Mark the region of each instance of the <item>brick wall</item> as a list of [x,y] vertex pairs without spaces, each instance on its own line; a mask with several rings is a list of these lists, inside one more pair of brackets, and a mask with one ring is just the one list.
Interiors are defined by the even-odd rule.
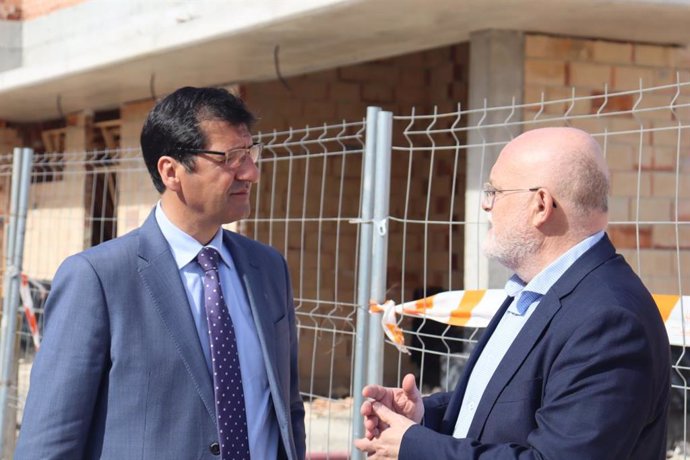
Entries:
[[[309,125],[317,129],[325,123],[362,120],[368,106],[376,105],[399,115],[409,115],[413,106],[419,114],[430,114],[437,105],[439,113],[455,111],[458,102],[466,103],[469,54],[468,44],[461,44],[289,78],[283,83],[277,80],[243,85],[241,92],[248,105],[260,118],[256,128],[260,131],[299,129]],[[301,337],[303,376],[310,376],[313,355],[317,361],[314,372],[314,391],[323,395],[332,377],[334,393],[348,392],[350,375],[351,336],[336,336],[326,331],[330,328],[347,329],[345,323],[334,324],[330,318],[346,315],[355,294],[356,225],[346,223],[296,222],[274,223],[271,228],[272,244],[287,254],[300,311],[324,315],[319,319],[301,317],[305,324]],[[253,212],[261,218],[269,217],[271,205],[275,216],[283,219],[289,206],[289,217],[358,217],[362,157],[354,155],[346,157],[346,167],[341,175],[343,156],[329,158],[326,163],[321,159],[285,161],[263,166],[259,205]],[[403,242],[401,224],[391,222],[388,267],[388,297],[396,300],[411,299],[413,289],[426,286],[460,287],[463,278],[462,231],[459,227],[449,235],[448,226],[428,226],[426,259],[424,249],[425,227],[420,224],[408,224]],[[397,149],[393,151],[390,207],[392,216],[405,219],[424,219],[427,203],[428,181],[432,177],[429,219],[449,220],[453,163],[449,152],[436,153],[432,171],[431,156],[428,152],[411,152]],[[465,159],[461,156],[457,176],[454,218],[463,219]],[[403,133],[407,122],[394,121],[393,146],[404,147],[409,144]],[[387,383],[395,383],[397,376],[397,359],[391,355],[384,373]],[[256,228],[250,225],[247,232],[269,242],[269,223],[259,223]],[[415,139],[415,145],[427,146],[430,139]],[[454,264],[449,274],[449,254],[452,245]],[[328,177],[323,193],[321,179],[324,169]],[[338,201],[341,178],[344,184],[342,201]],[[292,171],[292,182],[288,190],[288,169]],[[329,148],[338,151],[342,146],[330,144]],[[338,258],[337,276],[334,268],[336,254]],[[353,148],[362,148],[357,142],[351,142]],[[402,254],[406,255],[406,265],[402,266]],[[302,154],[301,147],[295,146],[293,150]],[[323,151],[311,144],[311,151]],[[411,191],[406,207],[408,184]],[[445,121],[435,127],[448,126]],[[273,154],[288,155],[285,151]]]
[[87,0],[4,0],[0,5],[0,20],[29,20],[44,15],[49,14],[55,11],[82,3]]
[[[546,115],[562,114],[568,109],[572,115],[585,115],[585,119],[573,121],[573,125],[593,132],[630,130],[629,134],[610,134],[604,146],[611,173],[611,210],[609,232],[615,245],[637,271],[652,292],[672,294],[680,292],[679,273],[685,294],[690,284],[690,272],[686,269],[690,256],[690,226],[681,224],[677,228],[680,254],[676,254],[676,207],[679,221],[690,222],[690,137],[686,127],[679,139],[676,129],[663,129],[675,127],[680,119],[687,125],[689,111],[681,109],[674,116],[669,109],[642,111],[645,107],[669,106],[676,95],[676,88],[671,86],[668,90],[647,94],[632,93],[609,99],[604,106],[602,97],[571,105],[566,101],[560,106],[546,106]],[[607,84],[609,92],[632,90],[654,86],[690,81],[690,48],[533,35],[527,35],[525,43],[525,102],[539,102],[544,93],[544,100],[569,99],[574,88],[576,96],[600,96]],[[675,104],[690,103],[687,91],[678,95]],[[528,119],[533,117],[540,108],[536,106],[525,114]],[[676,200],[676,172],[679,172],[678,195]],[[634,117],[629,111],[636,105],[639,110]],[[613,116],[596,117],[597,112]],[[637,252],[638,239],[640,247],[639,258]]]
[[0,119],[0,155],[12,153],[13,148],[22,146],[21,138],[18,133],[16,129],[6,126],[4,122]]

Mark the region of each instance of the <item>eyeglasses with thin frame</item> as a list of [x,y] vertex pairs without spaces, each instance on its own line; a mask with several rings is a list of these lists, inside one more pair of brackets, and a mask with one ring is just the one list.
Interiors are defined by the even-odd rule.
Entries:
[[[509,193],[532,192],[537,192],[542,186],[520,189],[498,189],[487,183],[483,186],[482,205],[483,207],[488,210],[492,209],[495,201],[496,195],[500,193]],[[554,203],[554,207],[556,207],[555,202]]]
[[224,156],[224,164],[231,169],[236,169],[243,165],[247,156],[255,164],[257,163],[261,155],[264,145],[261,143],[255,143],[247,148],[237,148],[225,152],[201,149],[179,149],[185,152],[193,154],[203,154],[220,155]]

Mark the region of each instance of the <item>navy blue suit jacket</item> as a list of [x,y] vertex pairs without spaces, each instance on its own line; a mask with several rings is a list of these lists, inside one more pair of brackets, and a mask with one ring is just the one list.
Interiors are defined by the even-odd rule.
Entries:
[[[218,438],[212,382],[194,324],[184,287],[168,244],[152,213],[140,229],[66,259],[56,274],[46,307],[46,322],[42,346],[33,365],[30,387],[15,459],[217,459],[210,447]],[[223,243],[229,248],[245,290],[255,322],[270,386],[271,397],[280,432],[280,458],[300,460],[305,456],[304,410],[298,387],[297,341],[292,291],[285,261],[275,249],[225,230]]]
[[553,459],[558,460],[635,459],[643,460],[664,459],[666,450],[666,423],[670,385],[670,354],[667,334],[655,303],[643,284],[605,236],[570,267],[546,294],[499,364],[482,397],[466,438],[456,440],[452,435],[471,370],[511,299],[507,300],[493,319],[473,353],[454,392],[437,394],[425,399],[425,424],[412,426],[403,436],[400,459],[427,459]]

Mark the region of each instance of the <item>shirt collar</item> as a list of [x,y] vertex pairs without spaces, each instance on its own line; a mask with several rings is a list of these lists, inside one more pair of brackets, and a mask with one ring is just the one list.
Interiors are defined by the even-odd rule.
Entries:
[[[171,222],[167,217],[159,201],[156,206],[155,213],[156,220],[163,235],[170,247],[177,266],[178,270],[184,267],[195,260],[200,250],[204,247],[198,241]],[[219,253],[222,261],[227,267],[233,269],[232,260],[229,252],[223,243],[223,229],[219,228],[213,238],[206,246],[216,249]]]
[[[599,242],[604,235],[604,231],[599,231],[583,240],[571,248],[539,273],[527,284],[515,274],[508,280],[504,288],[508,296],[514,297],[517,300],[523,291],[534,292],[543,296],[572,265],[580,257],[598,242]],[[523,311],[517,312],[521,315],[525,313],[527,306],[525,306]],[[512,303],[511,308],[517,305],[517,301]]]

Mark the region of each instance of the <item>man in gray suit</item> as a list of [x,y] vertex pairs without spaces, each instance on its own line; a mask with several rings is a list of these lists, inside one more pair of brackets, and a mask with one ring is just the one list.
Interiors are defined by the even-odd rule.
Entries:
[[304,407],[299,394],[295,316],[290,280],[284,259],[272,248],[223,229],[222,225],[248,216],[250,187],[259,180],[258,159],[262,146],[253,143],[249,128],[255,119],[240,100],[222,89],[185,87],[162,99],[150,113],[140,136],[144,159],[161,199],[143,225],[137,230],[68,258],[57,271],[47,305],[43,346],[35,359],[16,459],[225,459],[303,459],[305,455]]

